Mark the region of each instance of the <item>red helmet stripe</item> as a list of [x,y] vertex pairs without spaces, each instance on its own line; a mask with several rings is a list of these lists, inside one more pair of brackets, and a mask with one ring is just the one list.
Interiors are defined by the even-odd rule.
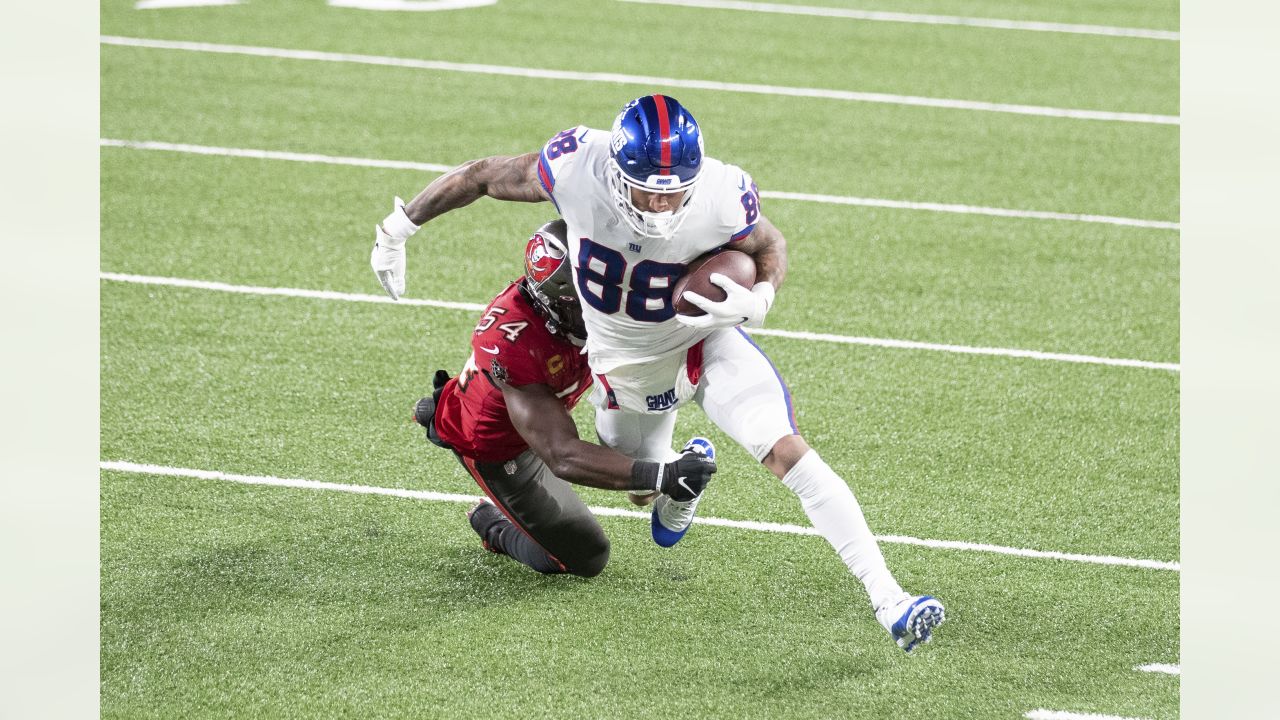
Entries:
[[669,138],[670,132],[670,123],[665,96],[659,94],[653,96],[658,116],[659,126],[659,142],[661,150],[660,161],[660,175],[669,175],[671,164],[671,148],[672,142]]

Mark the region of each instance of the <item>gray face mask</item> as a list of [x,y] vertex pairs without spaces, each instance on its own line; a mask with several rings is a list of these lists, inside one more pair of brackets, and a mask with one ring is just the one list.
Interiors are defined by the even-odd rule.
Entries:
[[585,342],[586,332],[570,262],[567,257],[567,225],[562,219],[544,224],[530,239],[526,247],[525,270],[525,287],[538,310],[548,321],[548,329],[580,346]]

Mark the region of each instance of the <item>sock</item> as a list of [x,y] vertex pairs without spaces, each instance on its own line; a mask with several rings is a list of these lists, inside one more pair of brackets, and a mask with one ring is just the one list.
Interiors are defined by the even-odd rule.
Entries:
[[542,574],[557,574],[565,572],[565,568],[548,553],[503,516],[502,521],[495,526],[496,532],[491,532],[490,537],[496,537],[497,542],[492,544],[519,562]]
[[888,569],[882,554],[857,501],[847,484],[821,459],[816,451],[810,449],[783,478],[783,483],[797,494],[810,521],[823,537],[827,539],[853,574],[863,582],[875,609],[901,599],[905,594]]
[[557,574],[565,572],[565,568],[554,558],[517,527],[495,507],[485,511],[484,519],[477,517],[480,513],[474,513],[472,526],[491,548],[510,557],[540,573],[547,574]]

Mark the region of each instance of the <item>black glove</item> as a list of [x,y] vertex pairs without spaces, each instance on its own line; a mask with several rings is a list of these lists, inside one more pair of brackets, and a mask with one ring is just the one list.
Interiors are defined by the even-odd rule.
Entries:
[[698,452],[686,451],[678,460],[663,465],[658,489],[676,501],[687,502],[697,498],[704,490],[717,468],[714,460]]
[[632,491],[644,492],[656,490],[680,502],[687,502],[696,498],[702,493],[717,467],[713,459],[695,450],[687,450],[676,460],[669,463],[659,463],[648,461],[636,461],[632,468]]
[[413,413],[414,421],[426,428],[426,436],[429,441],[441,447],[448,449],[453,449],[440,438],[436,432],[434,424],[434,415],[441,394],[445,385],[449,379],[448,373],[443,370],[437,370],[433,378],[433,392],[431,396],[421,398],[416,404]]

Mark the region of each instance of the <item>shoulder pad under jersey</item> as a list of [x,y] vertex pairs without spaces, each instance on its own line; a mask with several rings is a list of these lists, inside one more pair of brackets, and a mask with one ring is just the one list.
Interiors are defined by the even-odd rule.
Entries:
[[608,156],[609,133],[580,125],[561,132],[552,138],[541,148],[538,161],[538,179],[545,191],[559,205],[556,195],[557,186],[582,172],[593,173],[592,167],[600,158]]
[[742,240],[753,231],[760,215],[760,204],[758,190],[750,174],[737,166],[716,161],[708,164],[704,171],[711,171],[700,182],[699,193],[706,193],[705,198],[711,205],[711,211],[717,219],[721,231],[727,235],[730,242]]

